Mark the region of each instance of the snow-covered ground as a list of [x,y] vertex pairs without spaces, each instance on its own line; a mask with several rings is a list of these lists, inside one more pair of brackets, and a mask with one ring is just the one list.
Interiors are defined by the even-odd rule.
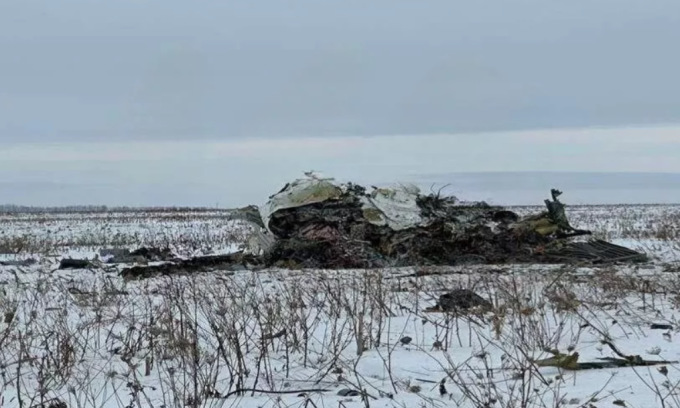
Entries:
[[118,247],[135,249],[142,246],[159,247],[168,247],[181,256],[201,255],[232,252],[238,244],[243,242],[249,230],[246,225],[228,219],[229,213],[224,211],[188,212],[129,212],[58,214],[10,214],[0,215],[0,257],[21,257],[39,255],[46,257],[76,256],[85,254],[93,256],[102,248]]
[[[680,299],[678,232],[680,206],[597,206],[569,208],[572,225],[593,229],[598,236],[648,250],[654,261],[649,265],[588,268],[522,265],[341,271],[311,270],[294,271],[282,270],[222,272],[127,281],[118,276],[118,268],[87,270],[54,270],[58,259],[67,255],[94,257],[99,248],[166,244],[182,255],[221,253],[237,249],[246,233],[243,225],[226,220],[225,214],[95,214],[2,216],[0,220],[0,247],[3,260],[37,259],[37,263],[29,266],[0,266],[0,395],[3,407],[238,407],[533,407],[580,406],[680,407],[680,364],[572,371],[534,365],[532,360],[550,357],[545,349],[579,352],[579,362],[615,356],[603,340],[613,343],[621,352],[651,360],[680,360],[680,343],[676,340]],[[493,303],[491,311],[454,316],[425,310],[448,290],[467,287]],[[652,322],[673,325],[673,329],[651,330]],[[431,275],[413,277],[413,271]]]

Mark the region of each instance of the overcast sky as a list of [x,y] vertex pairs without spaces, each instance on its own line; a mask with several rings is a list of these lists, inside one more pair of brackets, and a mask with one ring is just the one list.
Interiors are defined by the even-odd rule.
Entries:
[[0,201],[36,205],[61,205],[82,203],[137,206],[160,205],[237,206],[262,203],[288,181],[301,176],[304,171],[315,170],[343,181],[378,184],[406,181],[422,182],[426,188],[432,183],[454,185],[453,193],[464,199],[482,199],[503,204],[540,204],[552,186],[569,192],[569,203],[588,203],[595,200],[607,202],[680,202],[680,176],[672,178],[654,176],[634,182],[628,175],[615,180],[584,175],[577,179],[543,175],[508,178],[504,176],[472,178],[451,174],[461,172],[530,172],[534,171],[680,173],[680,127],[648,127],[640,128],[567,129],[488,133],[355,137],[240,139],[185,141],[54,142],[8,144],[0,152]]
[[331,1],[305,0],[213,1],[192,2],[180,0],[3,0],[0,4],[0,130],[3,140],[150,140],[252,136],[314,136],[326,134],[407,134],[680,122],[680,53],[676,52],[680,35],[680,3],[676,0],[523,0],[495,2],[432,0],[426,2],[394,0],[353,0]]
[[[62,204],[82,190],[81,202],[149,203],[235,201],[253,198],[290,175],[312,168],[349,177],[377,172],[382,180],[393,174],[425,174],[471,171],[541,170],[550,165],[562,171],[680,171],[677,124],[680,120],[680,54],[676,50],[680,32],[680,3],[676,0],[520,0],[509,2],[402,1],[398,0],[287,1],[283,0],[190,2],[175,0],[2,0],[0,8],[0,201]],[[191,190],[191,198],[177,194],[170,184],[182,182]],[[214,188],[228,180],[230,191],[214,194]],[[244,185],[258,184],[247,196]],[[573,130],[596,127],[607,131]],[[569,138],[579,133],[577,144]]]

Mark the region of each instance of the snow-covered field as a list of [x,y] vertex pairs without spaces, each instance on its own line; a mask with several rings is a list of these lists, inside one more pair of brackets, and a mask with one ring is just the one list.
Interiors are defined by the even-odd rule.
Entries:
[[142,246],[159,247],[170,247],[177,255],[188,256],[229,252],[235,250],[234,245],[244,242],[248,227],[228,220],[229,213],[225,211],[187,211],[171,212],[128,211],[105,213],[30,214],[0,214],[0,260],[18,252],[18,258],[39,254],[44,258],[89,254],[93,256],[102,248],[114,247],[135,248]]
[[[94,257],[102,247],[167,246],[181,256],[230,252],[238,248],[247,235],[247,227],[227,220],[224,212],[0,215],[0,261],[37,260],[33,265],[0,267],[0,402],[2,407],[349,407],[602,407],[614,405],[636,407],[680,407],[680,347],[677,316],[680,305],[680,205],[568,207],[573,226],[594,230],[597,236],[643,250],[654,258],[650,265],[597,267],[575,267],[522,265],[341,271],[313,270],[279,270],[206,273],[132,281],[120,279],[117,266],[90,270],[54,270],[63,256]],[[671,362],[658,366],[597,369],[576,371],[538,366],[531,361],[549,357],[548,349],[579,353],[579,362],[615,356],[605,341],[615,345],[622,353]],[[447,290],[467,287],[493,303],[492,311],[459,315],[425,311]],[[672,325],[673,329],[651,330],[651,323]],[[426,276],[411,277],[412,272],[431,272]],[[537,208],[514,208],[524,214]]]

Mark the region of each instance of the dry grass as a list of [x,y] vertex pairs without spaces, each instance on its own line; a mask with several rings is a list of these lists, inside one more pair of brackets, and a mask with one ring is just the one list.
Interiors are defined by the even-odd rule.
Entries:
[[38,254],[46,256],[53,255],[70,250],[97,250],[101,248],[135,248],[143,246],[162,248],[170,248],[180,255],[186,256],[211,253],[240,244],[246,241],[250,228],[246,225],[228,220],[228,212],[170,212],[150,213],[142,211],[137,212],[68,214],[6,214],[0,217],[0,254]]
[[[311,402],[334,395],[333,389],[345,388],[359,393],[354,402],[366,407],[385,400],[396,406],[408,406],[402,396],[416,397],[423,406],[444,406],[451,403],[467,406],[527,407],[562,406],[568,383],[565,374],[547,375],[532,363],[532,359],[545,357],[543,350],[580,350],[598,339],[618,342],[644,336],[649,322],[670,321],[678,303],[680,284],[674,276],[659,275],[644,277],[603,269],[588,273],[582,270],[556,269],[546,274],[509,269],[502,274],[472,273],[410,279],[392,279],[392,271],[335,272],[313,271],[231,275],[207,274],[190,278],[170,278],[130,284],[99,274],[87,279],[41,274],[33,281],[24,281],[20,275],[6,282],[0,308],[0,352],[6,395],[17,395],[7,406],[34,407],[57,399],[70,407],[137,406],[141,407],[224,406],[257,394],[269,396],[258,404],[278,407],[283,395],[306,393]],[[494,302],[492,312],[455,315],[423,312],[444,288],[469,287]],[[438,385],[434,390],[424,391],[428,383],[404,375],[412,368],[402,360],[415,352],[419,363],[430,367]],[[665,379],[652,377],[667,386],[654,390],[667,406],[679,406],[674,391],[680,378],[675,371]],[[578,406],[619,398],[603,390],[596,396],[580,394]],[[408,354],[399,340],[407,335],[412,337]],[[644,375],[645,386],[656,386]],[[385,373],[376,379],[371,372]],[[644,350],[628,350],[639,355]]]
[[[607,354],[604,339],[631,354],[644,354],[663,334],[649,331],[649,322],[677,325],[676,317],[680,303],[680,280],[674,265],[654,269],[549,267],[445,268],[442,275],[398,279],[406,271],[266,271],[259,273],[214,273],[126,283],[110,272],[51,272],[49,263],[28,268],[0,267],[0,364],[2,407],[213,407],[236,406],[281,407],[364,407],[381,406],[418,407],[555,407],[646,406],[629,393],[631,386],[655,406],[679,407],[680,365],[669,365],[664,374],[655,367],[620,369],[622,378],[609,371],[581,373],[539,368],[532,361],[550,356],[548,350],[579,351],[585,360]],[[224,214],[163,212],[155,215],[127,212],[119,214],[55,214],[7,215],[0,217],[0,253],[54,257],[68,250],[96,250],[102,247],[168,246],[181,255],[209,253],[244,243],[249,229],[225,220]],[[594,229],[604,238],[654,240],[650,245],[678,245],[678,206],[657,207],[569,209],[573,225]],[[471,289],[494,303],[491,311],[454,314],[424,312],[445,290],[462,287]],[[659,357],[680,355],[680,350],[668,341]],[[337,396],[339,389],[355,396]]]

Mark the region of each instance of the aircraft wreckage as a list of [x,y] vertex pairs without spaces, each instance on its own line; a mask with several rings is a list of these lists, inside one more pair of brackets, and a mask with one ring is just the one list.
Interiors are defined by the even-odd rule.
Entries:
[[551,190],[551,199],[545,199],[546,211],[523,217],[502,207],[479,203],[460,202],[457,198],[434,193],[425,195],[415,186],[401,186],[397,188],[367,188],[351,183],[337,183],[332,179],[309,175],[288,183],[262,206],[250,206],[234,211],[232,218],[247,221],[254,229],[246,250],[232,254],[199,257],[153,266],[137,266],[123,270],[122,274],[130,278],[204,270],[277,267],[294,269],[303,268],[367,268],[439,265],[523,263],[586,263],[643,262],[648,259],[645,254],[601,240],[592,239],[590,231],[572,228],[567,218],[564,205],[559,199],[561,192],[555,189]]

